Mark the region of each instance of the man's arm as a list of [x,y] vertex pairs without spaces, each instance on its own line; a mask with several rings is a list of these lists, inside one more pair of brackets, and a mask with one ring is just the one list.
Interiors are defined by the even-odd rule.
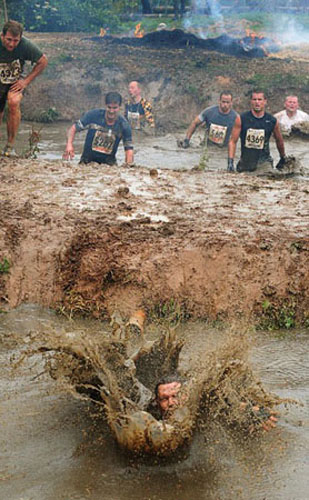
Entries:
[[69,130],[68,133],[68,135],[67,142],[65,151],[62,158],[65,160],[69,160],[74,158],[75,154],[73,144],[76,132],[76,127],[74,123]]
[[239,138],[241,129],[241,119],[239,115],[238,115],[235,120],[228,145],[228,158],[233,159],[234,159],[235,155],[237,142]]
[[187,138],[189,142],[191,138],[196,129],[202,122],[199,117],[198,115],[192,122],[187,130],[186,135],[186,140]]
[[280,129],[278,119],[277,121],[273,132],[276,143],[277,148],[280,155],[280,158],[284,158],[285,156],[285,148],[283,138]]
[[133,149],[127,149],[129,150],[125,150],[125,163],[128,165],[132,165],[134,162],[134,156]]
[[228,165],[227,170],[230,172],[234,172],[234,160],[236,149],[237,142],[239,138],[241,130],[241,119],[239,115],[238,115],[235,120],[234,124],[229,141],[228,146]]
[[39,60],[37,62],[30,73],[24,79],[20,79],[13,84],[10,88],[10,92],[18,92],[23,90],[45,69],[48,63],[47,57],[43,54]]

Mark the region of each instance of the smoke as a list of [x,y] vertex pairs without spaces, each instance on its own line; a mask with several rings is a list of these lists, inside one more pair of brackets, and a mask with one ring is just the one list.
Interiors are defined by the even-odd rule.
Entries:
[[[198,33],[201,38],[207,38],[210,34],[210,37],[213,33],[214,29],[207,26],[200,25],[203,23],[202,19],[204,18],[208,25],[209,17],[210,17],[216,28],[216,34],[221,34],[226,32],[224,25],[224,20],[223,16],[221,12],[221,8],[219,0],[192,0],[191,13],[185,17],[184,22],[184,27],[187,31],[192,29]],[[203,17],[200,17],[202,13]]]
[[[247,27],[253,31],[260,32],[279,41],[283,44],[292,44],[309,43],[308,15],[305,9],[305,2],[303,2],[303,8],[299,6],[299,2],[295,0],[284,6],[280,1],[280,11],[278,1],[256,10],[248,9],[244,8],[247,2],[240,2],[237,9],[237,5],[229,6],[224,2],[220,0],[191,0],[191,9],[184,18],[183,25],[184,29],[195,32],[200,38],[207,38],[223,34],[227,34],[237,36],[242,35]],[[259,31],[258,25],[262,26]],[[299,7],[298,11],[294,8]]]
[[297,18],[290,15],[281,15],[276,20],[273,26],[273,31],[278,39],[285,44],[292,44],[309,43],[309,30],[304,27]]

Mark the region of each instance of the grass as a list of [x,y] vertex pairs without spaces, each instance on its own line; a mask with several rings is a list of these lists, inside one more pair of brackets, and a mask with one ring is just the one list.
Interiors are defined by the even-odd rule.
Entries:
[[1,263],[1,260],[0,263],[0,274],[5,274],[9,273],[10,268],[11,264],[10,263],[6,257],[4,257]]

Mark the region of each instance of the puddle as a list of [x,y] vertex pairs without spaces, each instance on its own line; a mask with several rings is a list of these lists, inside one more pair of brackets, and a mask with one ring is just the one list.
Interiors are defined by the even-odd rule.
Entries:
[[[94,418],[95,408],[64,393],[59,393],[49,375],[38,376],[43,369],[43,364],[39,359],[26,361],[17,371],[11,371],[12,359],[20,354],[23,339],[32,331],[84,331],[90,336],[99,334],[103,325],[95,321],[82,321],[70,322],[47,310],[29,305],[25,305],[0,316],[1,362],[1,428],[0,445],[2,451],[0,461],[1,499],[20,500],[129,500],[193,500],[228,500],[235,498],[243,500],[280,499],[307,500],[309,403],[308,331],[296,331],[274,335],[260,333],[251,354],[253,366],[267,388],[282,397],[299,399],[305,406],[291,406],[287,412],[282,406],[280,420],[276,429],[246,442],[238,442],[219,425],[213,424],[211,435],[196,433],[187,457],[178,461],[159,461],[155,464],[132,460],[121,452],[114,442],[104,421]],[[187,345],[182,361],[183,365],[194,362],[210,333],[204,323],[183,324],[180,333],[186,335]],[[223,333],[212,329],[211,333],[214,344]]]

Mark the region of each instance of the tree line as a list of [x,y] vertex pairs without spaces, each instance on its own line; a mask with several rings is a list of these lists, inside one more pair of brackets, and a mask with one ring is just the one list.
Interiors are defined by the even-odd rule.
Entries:
[[1,11],[3,19],[8,18],[19,20],[24,25],[26,30],[47,32],[60,31],[69,31],[73,32],[86,31],[97,31],[101,28],[117,29],[134,15],[140,14],[145,15],[156,12],[173,13],[175,18],[179,18],[190,12],[197,12],[210,15],[221,8],[230,10],[235,13],[240,12],[242,8],[263,11],[274,11],[278,8],[294,11],[298,10],[308,10],[308,0],[266,0],[0,0]]

